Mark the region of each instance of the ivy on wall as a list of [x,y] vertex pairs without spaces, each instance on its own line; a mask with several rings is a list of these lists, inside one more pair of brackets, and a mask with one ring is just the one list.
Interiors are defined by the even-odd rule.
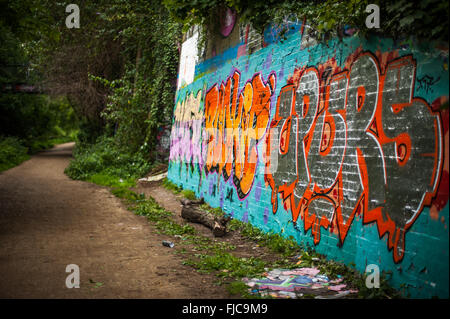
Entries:
[[[185,30],[194,24],[207,25],[212,21],[220,8],[227,6],[236,10],[242,22],[249,22],[257,31],[262,32],[269,22],[281,23],[286,17],[295,17],[301,20],[306,19],[310,26],[323,33],[329,33],[337,30],[347,25],[357,28],[359,34],[364,35],[371,33],[397,38],[413,36],[430,40],[448,40],[449,2],[445,0],[426,0],[418,2],[412,2],[408,0],[389,0],[385,1],[375,0],[316,0],[310,1],[282,0],[251,1],[247,0],[163,0],[171,15],[185,26]],[[377,4],[380,9],[380,29],[367,29],[365,22],[369,14],[365,11],[368,4]]]

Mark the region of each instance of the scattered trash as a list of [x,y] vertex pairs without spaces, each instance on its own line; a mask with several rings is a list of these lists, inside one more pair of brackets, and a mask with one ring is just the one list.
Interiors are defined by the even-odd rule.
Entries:
[[[334,299],[341,298],[350,294],[359,292],[356,290],[343,290],[348,286],[345,284],[340,284],[343,280],[342,276],[338,276],[339,278],[331,281],[326,275],[320,274],[320,270],[316,268],[308,268],[287,269],[274,269],[264,273],[264,278],[251,278],[253,279],[244,278],[243,281],[250,287],[249,292],[253,294],[259,294],[262,296],[270,296],[274,298],[289,298],[294,299],[302,297],[305,294],[299,292],[303,289],[309,289],[307,293],[310,294],[312,290],[317,290],[317,299]],[[338,292],[333,295],[332,292]]]
[[163,173],[158,175],[152,176],[147,177],[139,179],[138,181],[141,182],[149,182],[158,181],[164,179],[166,176],[167,178],[167,172],[165,172]]
[[314,298],[316,299],[337,299],[345,296],[350,294],[352,292],[349,290],[345,291],[344,291],[337,293],[339,294],[331,295],[323,295],[325,296],[319,295]]
[[340,285],[332,286],[328,287],[329,290],[338,291],[339,291],[346,287],[346,284],[342,284]]
[[162,242],[163,245],[167,247],[173,248],[174,247],[174,243],[169,241],[166,241],[166,240]]

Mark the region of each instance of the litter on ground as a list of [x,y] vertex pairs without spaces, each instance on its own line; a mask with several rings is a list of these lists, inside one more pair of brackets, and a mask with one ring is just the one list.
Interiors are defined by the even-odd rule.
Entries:
[[159,181],[167,177],[167,172],[165,172],[163,173],[158,175],[152,176],[147,177],[139,179],[138,181],[141,182],[148,182]]
[[249,287],[250,294],[259,294],[262,296],[270,296],[274,298],[289,298],[294,299],[303,297],[305,293],[315,295],[315,299],[338,299],[359,291],[347,288],[347,284],[342,283],[344,279],[340,276],[335,280],[330,280],[326,275],[320,274],[320,270],[316,268],[298,268],[294,269],[274,269],[269,272],[264,273],[264,278],[244,278],[243,280]]

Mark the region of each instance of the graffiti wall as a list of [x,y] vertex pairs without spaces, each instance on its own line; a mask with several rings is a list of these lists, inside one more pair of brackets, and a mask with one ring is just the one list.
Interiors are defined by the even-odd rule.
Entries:
[[247,39],[222,53],[195,66],[195,79],[188,85],[180,87],[177,93],[170,139],[169,180],[193,191],[214,207],[220,207],[235,218],[248,222],[266,231],[274,231],[293,238],[334,260],[351,263],[363,273],[368,264],[375,264],[389,274],[393,285],[413,297],[448,297],[449,222],[448,109],[444,106],[449,96],[448,49],[431,44],[425,46],[410,42],[404,43],[382,38],[361,39],[350,34],[325,42],[314,38],[314,33],[299,21],[290,22],[286,39],[279,39],[276,27],[267,28],[261,41],[261,48],[251,53],[245,49]]

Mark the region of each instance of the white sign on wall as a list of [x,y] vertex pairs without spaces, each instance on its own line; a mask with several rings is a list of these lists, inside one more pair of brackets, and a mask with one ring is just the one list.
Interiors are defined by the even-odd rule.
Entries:
[[185,85],[187,85],[193,82],[195,73],[195,66],[198,60],[198,32],[196,28],[192,36],[187,38],[183,43],[181,49],[178,77],[177,89]]

